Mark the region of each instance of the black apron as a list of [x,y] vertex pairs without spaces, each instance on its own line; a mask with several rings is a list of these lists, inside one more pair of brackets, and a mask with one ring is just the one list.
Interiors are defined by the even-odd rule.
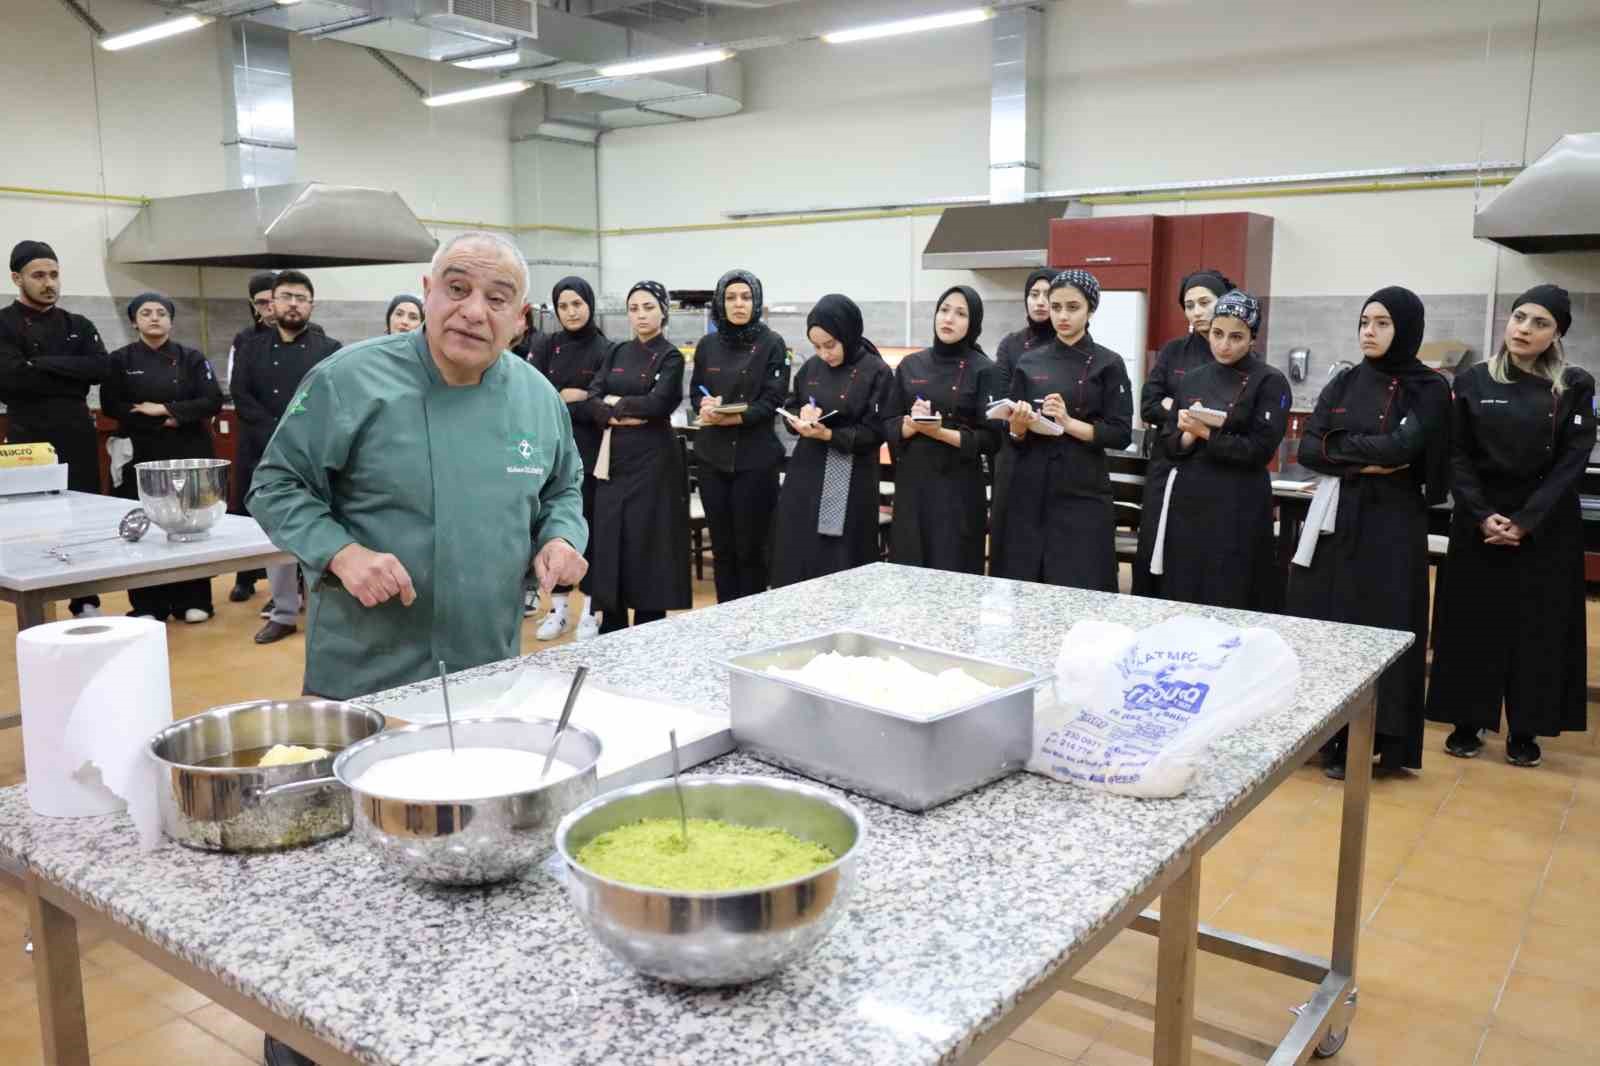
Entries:
[[[1267,467],[1285,433],[1291,396],[1287,379],[1253,352],[1230,368],[1216,361],[1187,373],[1175,394],[1175,409],[1196,404],[1229,412],[1224,428],[1184,450],[1175,420],[1165,440],[1177,479],[1170,496],[1161,591],[1165,599],[1219,607],[1268,610],[1277,606],[1273,527],[1273,499]],[[1141,525],[1159,523],[1159,507],[1141,518]]]
[[[881,419],[893,375],[871,342],[865,342],[839,367],[829,367],[819,356],[812,356],[795,376],[786,408],[795,415],[812,398],[824,412],[837,411],[826,423],[835,435],[830,442],[801,438],[790,457],[779,499],[772,579],[775,588],[879,561],[879,450],[883,441]],[[843,536],[824,536],[817,532],[828,451],[840,451],[852,457]]]
[[[1428,637],[1428,507],[1423,490],[1428,435],[1448,434],[1449,388],[1442,376],[1420,404],[1409,402],[1401,379],[1363,363],[1333,380],[1322,392],[1299,445],[1300,465],[1342,479],[1335,530],[1319,537],[1310,567],[1290,566],[1286,613],[1300,617],[1410,631],[1417,641],[1381,675],[1377,688],[1377,733],[1398,747],[1404,766],[1420,769],[1424,730],[1425,651]],[[1391,475],[1363,475],[1358,472],[1366,465],[1408,468]]]
[[1121,355],[1099,345],[1087,333],[1071,348],[1058,340],[1023,353],[1011,378],[1011,399],[1028,401],[1037,412],[1048,394],[1060,393],[1071,417],[1095,424],[1095,438],[1086,443],[1065,434],[1054,438],[1029,432],[1020,443],[1007,436],[1005,448],[1013,453],[1013,467],[1005,505],[1003,557],[996,576],[1109,592],[1117,592],[1117,565],[1115,555],[1115,516],[1106,449],[1125,448],[1131,439],[1132,399],[1128,376]]
[[[990,503],[990,524],[989,541],[990,573],[998,577],[1003,571],[1004,524],[1007,496],[1013,472],[1015,453],[1005,446],[1006,425],[997,422],[1001,435],[1001,447],[990,460],[993,471],[993,482]],[[1039,331],[1026,327],[1005,336],[996,350],[997,378],[997,398],[1010,397],[1011,383],[1017,362],[1025,352],[1050,343],[1054,338],[1054,331]]]
[[[685,609],[692,605],[689,548],[688,486],[683,451],[669,420],[682,401],[684,360],[680,351],[662,334],[643,345],[633,340],[615,345],[591,382],[585,410],[591,423],[602,431],[611,417],[643,418],[645,425],[611,428],[609,479],[597,479],[590,538],[593,561],[589,588],[600,609],[609,612],[631,609],[648,612]],[[624,397],[615,407],[603,402],[606,396]]]
[[1178,409],[1175,402],[1170,410],[1163,406],[1163,400],[1173,397],[1188,372],[1214,362],[1208,340],[1202,335],[1192,333],[1168,342],[1159,352],[1140,391],[1141,417],[1146,427],[1146,449],[1148,456],[1143,489],[1136,556],[1132,571],[1131,591],[1136,595],[1158,597],[1162,596],[1160,577],[1149,572],[1167,475],[1173,465],[1164,440],[1175,424]]
[[[1455,378],[1453,511],[1448,556],[1435,590],[1434,653],[1427,704],[1428,719],[1498,732],[1503,700],[1509,732],[1542,736],[1585,730],[1587,646],[1582,521],[1577,488],[1595,441],[1594,380],[1586,371],[1568,368],[1565,391],[1557,398],[1547,381],[1509,367],[1510,384],[1494,382],[1483,363]],[[1519,547],[1486,546],[1479,526],[1484,516],[1501,513],[1528,530]]]

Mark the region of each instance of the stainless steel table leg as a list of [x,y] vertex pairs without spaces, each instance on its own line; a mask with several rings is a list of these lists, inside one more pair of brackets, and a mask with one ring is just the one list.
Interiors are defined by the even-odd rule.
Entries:
[[33,960],[45,1066],[89,1066],[89,1053],[76,921],[73,916],[40,896],[37,882],[31,874],[27,879],[27,895],[34,946]]
[[[1363,705],[1351,721],[1343,796],[1342,821],[1332,954],[1333,974],[1355,978],[1360,928],[1363,917],[1363,885],[1372,776],[1372,766],[1369,754],[1374,748],[1376,705],[1375,688],[1369,688],[1363,697]],[[1346,1016],[1337,1020],[1333,1030],[1340,1031],[1348,1024],[1350,1011],[1340,1011]]]
[[1157,1066],[1190,1066],[1193,1041],[1195,976],[1198,949],[1200,855],[1190,856],[1188,867],[1162,894],[1159,933],[1153,1064]]

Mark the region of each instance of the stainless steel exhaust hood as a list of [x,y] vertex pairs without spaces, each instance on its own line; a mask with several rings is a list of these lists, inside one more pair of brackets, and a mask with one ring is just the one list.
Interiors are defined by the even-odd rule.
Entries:
[[1084,212],[1080,203],[1067,200],[1035,200],[1022,203],[977,205],[945,208],[923,251],[922,263],[923,269],[976,269],[1033,268],[1046,266],[1050,221]]
[[1473,234],[1526,254],[1600,250],[1600,132],[1565,135],[1496,195],[1475,217]]
[[312,182],[301,182],[150,200],[111,243],[110,258],[115,262],[271,269],[331,267],[427,262],[438,244],[396,192]]

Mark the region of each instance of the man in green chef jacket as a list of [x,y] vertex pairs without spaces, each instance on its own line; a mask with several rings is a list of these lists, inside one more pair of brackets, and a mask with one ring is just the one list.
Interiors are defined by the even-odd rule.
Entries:
[[519,655],[523,579],[531,567],[543,589],[581,580],[588,530],[582,515],[582,468],[565,405],[543,374],[505,350],[522,323],[529,281],[527,263],[508,238],[467,232],[440,247],[424,280],[425,327],[350,345],[312,369],[297,392],[256,469],[248,507],[277,546],[299,558],[310,590],[304,690],[330,698],[351,698],[431,677],[441,659],[453,670]]

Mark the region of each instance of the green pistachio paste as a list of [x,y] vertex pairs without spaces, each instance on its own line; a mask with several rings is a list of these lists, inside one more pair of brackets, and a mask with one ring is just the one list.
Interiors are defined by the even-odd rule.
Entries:
[[682,891],[719,891],[758,888],[809,874],[834,862],[837,858],[826,846],[802,840],[781,829],[737,825],[715,820],[689,819],[688,824],[689,845],[685,848],[677,819],[648,819],[600,834],[577,853],[577,861],[589,871],[612,880],[637,886]]

